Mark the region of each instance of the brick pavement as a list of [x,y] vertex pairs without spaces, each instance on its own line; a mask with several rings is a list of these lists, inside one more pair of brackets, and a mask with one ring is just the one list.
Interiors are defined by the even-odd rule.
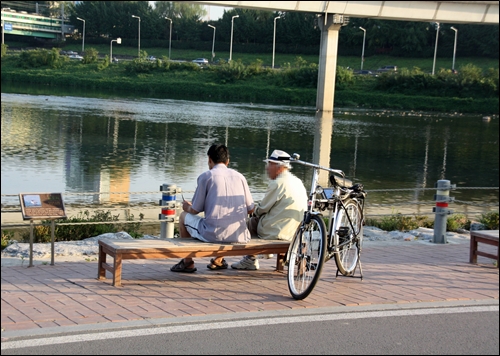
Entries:
[[[112,287],[110,278],[103,281],[97,280],[97,262],[56,262],[54,266],[40,264],[30,268],[23,266],[1,268],[1,324],[3,341],[12,332],[20,331],[69,330],[68,326],[83,327],[103,323],[120,326],[124,322],[180,317],[218,315],[238,312],[281,311],[326,307],[356,306],[453,301],[499,300],[499,279],[498,270],[490,259],[479,257],[477,265],[469,264],[469,243],[443,244],[405,242],[393,245],[375,244],[364,247],[362,254],[363,279],[344,277],[335,278],[336,265],[333,259],[326,264],[319,282],[309,297],[301,301],[294,300],[289,293],[286,280],[286,273],[274,271],[275,259],[260,260],[261,269],[257,271],[240,271],[236,270],[210,271],[205,267],[210,259],[196,259],[198,271],[193,274],[179,274],[170,272],[168,268],[178,261],[170,260],[126,260],[123,264],[123,288]],[[229,265],[240,258],[227,258]]]

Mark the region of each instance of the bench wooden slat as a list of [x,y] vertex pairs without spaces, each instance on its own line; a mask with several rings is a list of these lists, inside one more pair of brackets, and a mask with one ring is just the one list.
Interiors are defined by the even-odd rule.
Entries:
[[[249,243],[241,244],[227,244],[207,243],[191,238],[171,238],[159,240],[111,240],[105,239],[99,240],[98,279],[106,279],[106,271],[108,271],[113,275],[113,286],[120,286],[121,282],[122,260],[131,259],[149,259],[201,257],[249,255],[268,254],[277,254],[276,270],[280,270],[284,269],[281,263],[283,256],[288,250],[290,242],[281,240],[268,240],[252,239]],[[114,258],[113,265],[106,263],[106,256],[108,255]]]

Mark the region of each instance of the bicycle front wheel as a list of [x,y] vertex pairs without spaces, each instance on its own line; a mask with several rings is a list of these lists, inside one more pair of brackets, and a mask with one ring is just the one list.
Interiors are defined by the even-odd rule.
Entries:
[[310,221],[300,226],[295,235],[290,248],[288,268],[288,284],[289,290],[294,299],[300,300],[306,298],[311,292],[318,280],[325,260],[326,236],[326,226],[321,216],[312,215]]
[[353,274],[358,262],[359,256],[359,252],[362,236],[359,235],[362,233],[362,213],[358,203],[356,200],[349,199],[343,202],[345,207],[339,209],[335,217],[333,230],[335,259],[337,267],[341,274],[348,276]]

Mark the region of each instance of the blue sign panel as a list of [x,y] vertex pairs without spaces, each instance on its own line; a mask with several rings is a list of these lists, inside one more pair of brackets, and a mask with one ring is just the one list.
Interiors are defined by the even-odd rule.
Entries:
[[13,27],[12,29],[12,24],[10,23],[4,23],[4,27],[5,31],[12,31]]

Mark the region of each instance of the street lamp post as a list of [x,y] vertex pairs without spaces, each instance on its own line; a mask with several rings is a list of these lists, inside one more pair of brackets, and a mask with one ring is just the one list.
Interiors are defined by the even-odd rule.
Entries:
[[364,32],[363,39],[363,43],[361,59],[361,70],[363,70],[364,58],[365,45],[366,33],[366,29],[360,26],[359,29],[360,29]]
[[213,36],[212,53],[212,63],[214,60],[215,55],[214,51],[215,37],[216,30],[216,27],[209,24],[208,23],[208,27],[214,28],[213,29]]
[[440,24],[438,21],[436,24],[436,38],[435,45],[434,58],[433,62],[432,75],[436,74],[435,73],[435,69],[436,59],[438,44],[438,38],[439,34]]
[[82,53],[84,53],[84,49],[85,37],[85,20],[81,18],[77,17],[77,20],[79,20],[83,22],[83,27],[82,44]]
[[272,69],[274,69],[275,52],[275,48],[276,30],[276,20],[281,18],[282,17],[278,16],[274,18],[274,26],[273,43],[273,48],[272,65]]
[[140,58],[140,26],[141,20],[139,16],[133,15],[132,16],[133,18],[137,18],[138,20],[138,58]]
[[457,36],[458,31],[455,27],[451,26],[451,28],[455,33],[454,43],[453,58],[452,67],[452,71],[455,71],[455,58],[456,54]]
[[232,16],[231,25],[231,35],[230,50],[230,54],[229,61],[233,60],[232,59],[232,52],[233,38],[233,34],[234,18],[236,18],[240,16],[238,15],[234,15],[236,16]]
[[169,60],[171,60],[171,46],[172,30],[172,19],[171,19],[167,17],[164,18],[170,21],[169,39]]
[[117,44],[121,44],[121,38],[117,38],[116,40],[111,40],[110,45],[110,63],[112,63],[112,44],[113,42],[117,42]]

